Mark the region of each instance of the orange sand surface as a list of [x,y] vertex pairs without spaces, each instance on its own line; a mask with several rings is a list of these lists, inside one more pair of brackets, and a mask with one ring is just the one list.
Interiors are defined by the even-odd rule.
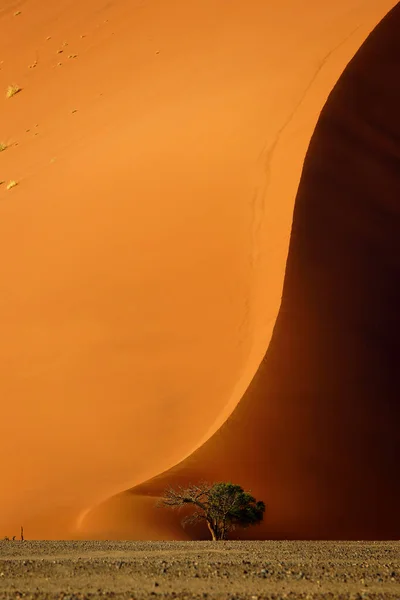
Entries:
[[[3,0],[0,9],[0,141],[8,146],[0,155],[0,274],[0,450],[2,474],[0,497],[0,535],[12,535],[22,522],[30,538],[75,537],[79,520],[90,507],[171,467],[200,447],[226,420],[241,399],[268,348],[280,304],[295,199],[305,153],[322,106],[344,68],[377,23],[397,3],[393,0],[338,0],[333,3],[297,0],[283,2],[254,0],[58,0]],[[144,519],[132,535],[141,538],[176,536],[175,529],[164,531],[152,515],[153,500],[151,496],[139,504]],[[23,89],[11,98],[6,98],[6,88],[15,83]],[[102,535],[101,518],[86,534]],[[11,179],[19,184],[7,191]]]

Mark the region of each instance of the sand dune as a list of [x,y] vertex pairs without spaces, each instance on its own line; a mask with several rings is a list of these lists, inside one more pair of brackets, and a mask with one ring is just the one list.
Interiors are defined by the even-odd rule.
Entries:
[[[266,407],[271,377],[262,368],[228,425],[204,446],[240,401],[268,347],[280,304],[295,198],[305,153],[320,110],[343,69],[369,33],[396,2],[341,0],[329,7],[292,0],[285,3],[200,0],[86,2],[29,0],[2,3],[0,47],[0,141],[7,145],[0,158],[0,236],[0,396],[3,400],[0,433],[3,475],[0,499],[0,533],[9,534],[23,522],[31,537],[68,537],[76,535],[76,519],[97,502],[169,469],[202,445],[202,449],[177,471],[177,478],[188,463],[188,476],[231,474],[229,442],[222,436],[240,421],[242,441],[257,439],[252,395]],[[283,505],[288,492],[279,477],[280,462],[259,464],[244,480],[262,494],[268,484],[270,506]],[[82,532],[95,536],[126,527],[126,500],[119,498],[84,521]],[[140,538],[182,535],[173,524],[153,515],[153,499],[134,497],[142,513],[140,528],[122,532]],[[268,530],[281,531],[283,516],[289,533],[296,519],[289,508],[275,513]],[[279,402],[268,401],[268,423],[288,414],[280,395]],[[286,453],[293,455],[306,429],[289,429]],[[286,362],[272,357],[264,363],[274,365],[287,379]],[[13,83],[23,90],[9,99],[4,92]],[[145,486],[140,493],[156,493],[161,484]],[[7,191],[11,179],[19,184]],[[261,435],[273,439],[268,428]]]
[[[103,504],[86,517],[84,530],[111,535],[141,537],[147,535],[145,519],[153,526],[159,518],[153,500],[166,486],[201,480],[238,480],[267,502],[267,515],[262,527],[235,534],[247,537],[397,539],[400,534],[398,463],[400,459],[398,341],[399,215],[398,200],[400,191],[398,142],[400,131],[398,108],[400,89],[398,84],[400,5],[375,30],[343,74],[323,110],[308,151],[297,196],[282,303],[271,343],[263,362],[240,404],[224,425],[205,445],[175,468]],[[171,512],[158,530],[159,537],[207,537],[207,530],[181,530],[180,515]],[[132,516],[146,514],[139,522]]]

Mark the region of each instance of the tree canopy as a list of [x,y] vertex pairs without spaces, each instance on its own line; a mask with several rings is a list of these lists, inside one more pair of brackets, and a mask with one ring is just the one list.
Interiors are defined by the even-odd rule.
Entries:
[[199,521],[205,521],[212,536],[212,540],[222,540],[226,539],[228,532],[238,526],[246,527],[260,523],[263,519],[265,508],[264,502],[258,501],[248,492],[244,491],[240,485],[222,482],[211,484],[207,483],[191,484],[187,487],[167,488],[161,501],[161,505],[175,509],[191,504],[195,510],[183,519],[183,524]]

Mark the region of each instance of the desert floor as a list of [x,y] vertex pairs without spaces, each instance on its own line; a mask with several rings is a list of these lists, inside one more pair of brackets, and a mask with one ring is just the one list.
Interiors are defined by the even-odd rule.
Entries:
[[285,542],[264,541],[257,542],[0,542],[0,598],[62,598],[66,600],[103,597],[110,598],[216,598],[220,599],[337,598],[365,598],[400,599],[400,542]]

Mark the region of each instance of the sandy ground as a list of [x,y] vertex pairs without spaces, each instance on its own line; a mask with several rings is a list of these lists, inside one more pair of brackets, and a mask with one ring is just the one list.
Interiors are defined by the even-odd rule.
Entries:
[[1,599],[16,598],[62,598],[66,600],[101,597],[126,598],[230,598],[258,600],[269,598],[375,598],[400,599],[400,542],[218,542],[36,542],[0,542],[0,595]]

